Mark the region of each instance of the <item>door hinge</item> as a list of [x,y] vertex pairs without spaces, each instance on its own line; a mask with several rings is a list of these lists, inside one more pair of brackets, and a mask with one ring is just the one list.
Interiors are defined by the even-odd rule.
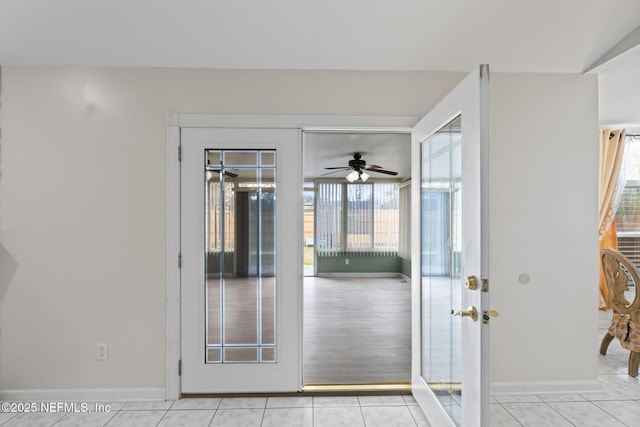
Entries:
[[181,145],[179,145],[178,148],[178,161],[181,162],[182,158],[182,154]]
[[178,376],[181,376],[182,374],[182,362],[180,359],[178,362]]
[[178,255],[178,268],[181,269],[182,265],[182,257],[180,252]]

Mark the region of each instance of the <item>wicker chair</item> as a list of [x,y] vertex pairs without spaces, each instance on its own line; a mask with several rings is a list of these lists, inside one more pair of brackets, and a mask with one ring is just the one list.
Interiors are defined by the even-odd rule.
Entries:
[[[610,342],[615,338],[619,340],[622,347],[630,351],[628,369],[628,374],[633,377],[637,377],[640,359],[640,299],[638,295],[638,287],[640,280],[637,269],[632,262],[619,252],[611,249],[602,249],[601,254],[601,260],[606,283],[611,301],[613,312],[612,321],[607,333],[603,337],[600,348],[600,354],[605,355]],[[635,297],[631,303],[625,297],[625,292],[628,288],[630,279],[634,283]]]

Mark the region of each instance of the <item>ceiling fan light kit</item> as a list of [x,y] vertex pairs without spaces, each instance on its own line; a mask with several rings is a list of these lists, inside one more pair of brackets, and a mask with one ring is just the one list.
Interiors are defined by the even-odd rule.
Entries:
[[370,175],[366,173],[367,172],[352,170],[346,177],[347,181],[351,183],[357,181],[359,178],[362,182],[366,182]]
[[355,182],[359,177],[359,175],[357,171],[353,170],[346,176],[347,181],[351,182]]

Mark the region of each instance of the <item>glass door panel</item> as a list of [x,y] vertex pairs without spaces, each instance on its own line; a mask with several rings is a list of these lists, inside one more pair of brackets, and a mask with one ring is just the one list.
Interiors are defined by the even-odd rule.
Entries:
[[461,335],[460,322],[451,316],[451,309],[461,305],[461,226],[460,203],[461,198],[460,115],[422,143],[422,181],[421,185],[422,213],[422,264],[421,290],[422,300],[422,359],[421,364],[422,376],[451,418],[460,426],[461,388]]
[[206,258],[205,269],[207,301],[207,338],[205,356],[207,363],[271,363],[276,361],[275,329],[275,296],[276,292],[275,269],[275,249],[276,185],[275,154],[273,150],[208,150],[204,172],[206,195],[205,213],[206,221]]

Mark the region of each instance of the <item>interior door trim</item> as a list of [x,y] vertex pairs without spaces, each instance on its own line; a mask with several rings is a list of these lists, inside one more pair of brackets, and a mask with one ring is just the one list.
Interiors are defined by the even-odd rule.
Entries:
[[355,131],[409,132],[420,118],[416,116],[344,116],[274,115],[209,115],[169,113],[165,116],[166,133],[166,193],[166,216],[167,220],[166,229],[167,246],[166,251],[167,302],[166,333],[166,381],[165,396],[166,400],[178,400],[181,393],[179,366],[181,358],[180,309],[181,302],[179,257],[180,247],[180,133],[182,128],[191,127],[232,128],[299,129],[303,131],[331,131],[336,130]]

